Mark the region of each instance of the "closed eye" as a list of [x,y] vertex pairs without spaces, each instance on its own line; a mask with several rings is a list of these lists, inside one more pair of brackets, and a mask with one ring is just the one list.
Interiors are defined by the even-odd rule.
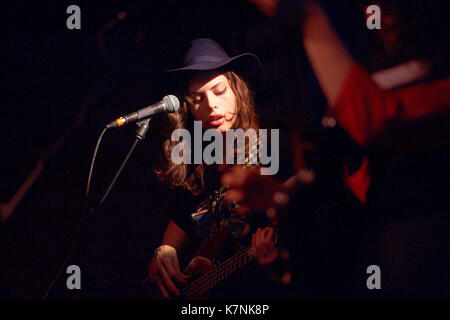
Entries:
[[228,88],[224,88],[224,89],[216,93],[216,95],[221,95],[225,93],[227,89]]

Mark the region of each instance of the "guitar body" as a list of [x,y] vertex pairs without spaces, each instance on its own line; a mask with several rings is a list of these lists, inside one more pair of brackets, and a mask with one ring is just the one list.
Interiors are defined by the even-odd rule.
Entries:
[[[197,295],[193,296],[184,294],[186,293],[185,288],[189,288],[190,285],[212,270],[213,270],[215,266],[211,260],[205,257],[197,256],[193,258],[183,270],[183,273],[190,276],[187,284],[183,287],[179,287],[180,291],[180,296],[171,298],[178,300],[207,300],[210,296],[206,293],[201,295]],[[139,288],[141,291],[144,290],[142,295],[147,299],[164,299],[160,291],[156,284],[149,282],[147,278],[142,284],[144,288]]]
[[[205,300],[209,298],[209,291],[244,265],[253,260],[254,256],[254,249],[250,246],[238,252],[218,265],[214,264],[224,241],[229,237],[229,229],[225,227],[216,232],[215,236],[205,239],[188,264],[182,271],[191,277],[186,285],[180,289],[180,296],[175,299],[180,300]],[[154,284],[149,288],[153,294],[156,289],[158,292],[157,297],[161,297],[159,290]]]
[[[183,271],[184,274],[191,276],[190,280],[187,286],[191,284],[196,281],[209,272],[214,269],[214,265],[212,261],[205,257],[199,256],[195,256],[189,263]],[[189,299],[199,300],[207,300],[210,296],[206,293],[202,295],[191,296]],[[185,295],[185,289],[183,289],[180,299],[188,299]]]
[[219,251],[224,242],[229,236],[229,230],[226,226],[217,231],[214,237],[206,238],[194,255],[194,257],[182,272],[193,277],[186,286],[181,289],[181,294],[180,299],[195,300],[203,300],[208,299],[209,290],[216,286],[216,285],[248,262],[252,260],[253,256],[253,250],[249,247],[237,253],[220,264],[216,266],[215,261],[218,256]]
[[[185,287],[190,285],[209,272],[214,269],[215,265],[214,261],[217,259],[220,249],[224,242],[229,236],[229,228],[225,227],[219,230],[213,237],[209,237],[204,240],[194,254],[194,256],[182,272],[192,277]],[[202,295],[191,296],[189,299],[204,300],[208,299],[209,295],[206,293]],[[183,288],[180,299],[188,299],[188,297],[185,297],[186,289]]]

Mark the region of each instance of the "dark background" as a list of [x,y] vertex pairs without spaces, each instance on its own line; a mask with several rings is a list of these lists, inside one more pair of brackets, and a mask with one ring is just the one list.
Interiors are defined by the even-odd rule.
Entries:
[[[22,1],[2,1],[0,12],[2,24],[2,113],[1,202],[7,203],[34,167],[41,156],[47,159],[43,172],[16,208],[12,217],[0,225],[0,297],[8,299],[40,299],[63,262],[73,243],[79,236],[87,215],[84,195],[90,162],[97,138],[105,124],[119,116],[160,100],[171,89],[162,81],[161,72],[178,65],[189,41],[202,37],[213,38],[223,46],[230,56],[244,52],[252,52],[259,56],[265,69],[265,82],[256,88],[257,112],[261,115],[262,127],[282,129],[280,179],[289,176],[293,167],[289,148],[289,128],[298,121],[303,132],[317,130],[325,108],[323,98],[304,58],[298,32],[264,17],[250,2],[237,0],[225,1]],[[157,183],[151,169],[158,151],[158,119],[154,118],[147,140],[138,146],[102,209],[97,214],[82,245],[69,263],[81,266],[83,291],[69,293],[64,288],[67,275],[63,273],[50,298],[137,298],[135,288],[146,275],[147,264],[161,238],[169,213],[171,194],[163,185]],[[134,125],[106,133],[97,158],[91,193],[91,204],[99,200],[134,140]],[[344,41],[350,41],[352,52],[363,61],[364,53],[371,50],[371,42],[358,9],[340,5],[329,10],[338,28],[350,30],[342,35]],[[66,29],[67,7],[73,3],[81,7],[81,30]],[[127,13],[124,20],[115,19],[122,10]]]

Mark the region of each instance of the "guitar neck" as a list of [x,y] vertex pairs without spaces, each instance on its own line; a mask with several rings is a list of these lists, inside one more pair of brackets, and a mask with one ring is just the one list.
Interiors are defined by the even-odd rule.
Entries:
[[254,254],[251,246],[249,246],[234,255],[222,263],[203,275],[199,278],[191,283],[182,290],[182,294],[188,299],[192,299],[197,298],[202,296],[215,286],[220,282],[229,276],[243,266],[249,262],[254,259]]

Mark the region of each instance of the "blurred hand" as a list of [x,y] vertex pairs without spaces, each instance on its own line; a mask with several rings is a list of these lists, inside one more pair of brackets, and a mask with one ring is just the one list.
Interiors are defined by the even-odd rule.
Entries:
[[276,259],[278,255],[278,251],[274,243],[273,239],[274,229],[271,227],[267,227],[263,229],[258,228],[256,232],[252,235],[252,245],[255,250],[255,255],[258,263],[262,265],[267,264],[272,262]]
[[168,299],[170,294],[177,296],[179,295],[179,291],[173,282],[175,281],[181,284],[186,284],[189,276],[181,273],[176,249],[168,245],[163,245],[158,248],[149,264],[149,279],[158,286],[164,298]]
[[285,192],[285,189],[280,181],[276,180],[272,176],[262,175],[261,176],[259,168],[243,168],[240,166],[235,166],[232,170],[222,175],[221,183],[230,188],[225,195],[225,199],[230,202],[235,201],[240,205],[236,209],[237,213],[243,214],[247,212],[249,208],[259,211],[265,210],[274,206],[274,195],[278,192]]

